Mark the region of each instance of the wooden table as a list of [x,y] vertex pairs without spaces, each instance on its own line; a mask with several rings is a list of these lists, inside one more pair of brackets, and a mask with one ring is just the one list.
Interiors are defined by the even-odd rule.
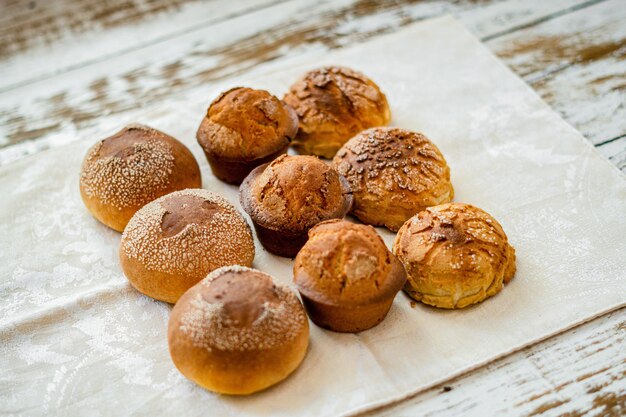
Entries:
[[[224,0],[210,1],[154,0],[1,0],[0,11],[0,165],[81,138],[102,120],[125,123],[143,108],[205,87],[215,81],[287,57],[297,57],[360,42],[392,31],[416,21],[445,14],[453,14],[567,120],[587,137],[613,164],[626,173],[626,0],[384,1],[352,0],[324,1],[278,0]],[[626,308],[570,330],[405,401],[371,412],[371,416],[484,415],[517,415],[626,416]]]

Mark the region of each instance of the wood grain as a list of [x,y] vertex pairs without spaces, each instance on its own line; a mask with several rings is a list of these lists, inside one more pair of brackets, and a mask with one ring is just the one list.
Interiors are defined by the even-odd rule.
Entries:
[[433,416],[437,415],[456,416],[514,415],[527,416],[553,415],[577,417],[582,416],[610,416],[619,417],[626,414],[626,361],[624,355],[624,346],[626,335],[626,309],[622,309],[502,359],[469,374],[447,382],[393,406],[362,414],[369,417]]
[[179,95],[217,80],[281,58],[320,54],[329,49],[356,42],[391,31],[415,21],[445,13],[455,13],[480,37],[489,37],[508,32],[518,26],[528,26],[560,13],[563,9],[574,10],[596,2],[570,0],[566,1],[508,1],[506,5],[490,1],[482,2],[479,7],[473,2],[382,2],[345,0],[322,4],[314,8],[305,2],[293,0],[209,25],[128,53],[122,53],[104,62],[98,62],[0,93],[0,146],[21,145],[0,153],[0,161],[5,162],[76,138],[76,131],[122,114],[130,117],[133,110]]

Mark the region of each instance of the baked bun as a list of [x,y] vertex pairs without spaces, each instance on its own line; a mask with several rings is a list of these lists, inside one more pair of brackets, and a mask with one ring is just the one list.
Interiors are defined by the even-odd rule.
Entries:
[[347,68],[332,66],[311,71],[291,86],[290,91],[284,96],[284,101],[295,109],[301,122],[296,139],[291,143],[300,153],[316,155],[330,159],[345,142],[360,131],[372,127],[386,125],[392,116],[385,96],[374,82],[362,74]]
[[309,232],[309,239],[296,257],[294,267],[294,279],[311,320],[321,327],[340,332],[357,332],[371,328],[381,322],[387,314],[397,293],[401,290],[406,280],[406,275],[403,266],[387,248],[372,226],[360,225],[341,220],[330,220],[314,226]]
[[334,218],[343,218],[350,209],[352,200],[350,188],[345,179],[337,173],[335,169],[313,156],[294,156],[282,155],[272,162],[254,169],[241,185],[240,192],[240,199],[243,209],[250,215],[260,241],[269,252],[286,257],[294,257],[307,239],[307,231],[316,224]]
[[170,355],[175,365],[182,374],[202,387],[219,393],[243,395],[262,390],[283,380],[299,366],[306,353],[309,335],[308,321],[303,308],[294,291],[278,283],[270,276],[260,271],[238,266],[219,268],[185,293],[174,307],[169,320],[168,335]]
[[491,215],[480,209],[471,205],[458,203],[450,203],[429,208],[419,213],[405,223],[398,233],[393,247],[393,251],[406,268],[408,278],[404,290],[415,300],[440,308],[457,309],[479,302],[498,293],[512,278],[515,272],[515,252],[501,226]]
[[219,267],[238,264],[251,267],[255,253],[251,230],[241,214],[227,201],[219,195],[203,189],[188,189],[169,194],[154,201],[145,206],[134,215],[123,233],[119,251],[122,269],[132,285],[139,291],[153,298],[174,304],[184,292]]
[[222,93],[210,106],[197,132],[197,140],[203,149],[215,176],[228,183],[240,184],[250,171],[257,166],[275,159],[278,155],[286,153],[291,140],[295,137],[298,127],[298,119],[294,110],[267,91],[241,87],[237,87]]
[[174,138],[159,131],[143,125],[130,125],[110,137],[100,141],[90,148],[82,164],[80,176],[80,188],[81,196],[87,208],[95,218],[107,226],[122,232],[133,214],[146,204],[161,196],[177,190],[201,187],[201,175],[197,162],[187,147]]
[[400,128],[381,127],[370,129],[360,133],[345,144],[333,160],[333,164],[339,173],[347,179],[353,191],[354,201],[353,214],[366,224],[386,227],[396,232],[408,218],[427,207],[452,201],[454,193],[450,178],[450,171],[445,159],[437,147],[424,135]]

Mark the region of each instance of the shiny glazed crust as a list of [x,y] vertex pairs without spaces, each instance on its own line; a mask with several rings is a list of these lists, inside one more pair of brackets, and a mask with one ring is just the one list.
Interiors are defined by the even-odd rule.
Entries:
[[353,214],[366,224],[386,227],[396,232],[408,218],[427,207],[452,201],[454,192],[450,179],[450,170],[443,156],[437,147],[423,135],[404,129],[389,127],[367,129],[348,141],[339,151],[333,160],[333,165],[350,183],[354,198]]
[[515,262],[515,252],[501,226],[491,215],[473,205],[458,203],[451,203],[428,208],[407,221],[398,232],[392,251],[404,265],[407,272],[407,282],[404,289],[414,299],[433,306],[450,309],[462,308],[481,301],[498,293],[513,277],[516,269]]
[[386,125],[392,116],[385,96],[374,82],[362,74],[347,68],[333,66],[310,71],[292,85],[289,92],[284,96],[284,101],[295,109],[300,121],[298,134],[292,144],[300,153],[316,155],[330,159],[345,142],[360,131],[370,127]]

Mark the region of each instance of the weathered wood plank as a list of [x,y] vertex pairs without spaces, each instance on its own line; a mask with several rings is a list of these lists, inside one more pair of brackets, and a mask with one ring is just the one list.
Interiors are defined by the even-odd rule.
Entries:
[[624,346],[626,335],[626,309],[622,309],[502,359],[469,374],[452,380],[393,406],[383,408],[363,415],[368,417],[407,416],[484,416],[488,415],[525,416],[554,415],[566,416],[611,416],[620,417],[626,414],[626,362],[624,358]]
[[126,51],[131,51],[162,40],[270,5],[285,0],[256,0],[207,2],[174,0],[57,0],[53,1],[24,1],[12,6],[4,6],[0,15],[0,90],[20,85],[93,62],[102,61]]
[[626,173],[626,135],[614,138],[607,141],[603,144],[597,147],[601,154],[608,158],[610,162],[623,172]]
[[488,46],[516,72],[522,76],[543,98],[569,122],[595,144],[626,133],[626,6],[623,0],[610,0],[595,5],[489,41]]
[[547,3],[541,0],[523,1],[510,0],[508,9],[497,3],[478,8],[471,2],[446,3],[436,2],[409,2],[405,3],[343,0],[311,7],[310,3],[294,0],[199,29],[127,54],[122,54],[105,62],[99,62],[0,94],[0,146],[21,145],[0,154],[0,160],[4,161],[67,141],[77,130],[114,117],[185,92],[216,80],[286,56],[290,57],[324,53],[323,51],[391,31],[417,20],[451,12],[468,21],[471,29],[480,36],[488,36],[521,25],[526,25],[567,8],[583,6],[589,2],[573,0],[560,0]]

